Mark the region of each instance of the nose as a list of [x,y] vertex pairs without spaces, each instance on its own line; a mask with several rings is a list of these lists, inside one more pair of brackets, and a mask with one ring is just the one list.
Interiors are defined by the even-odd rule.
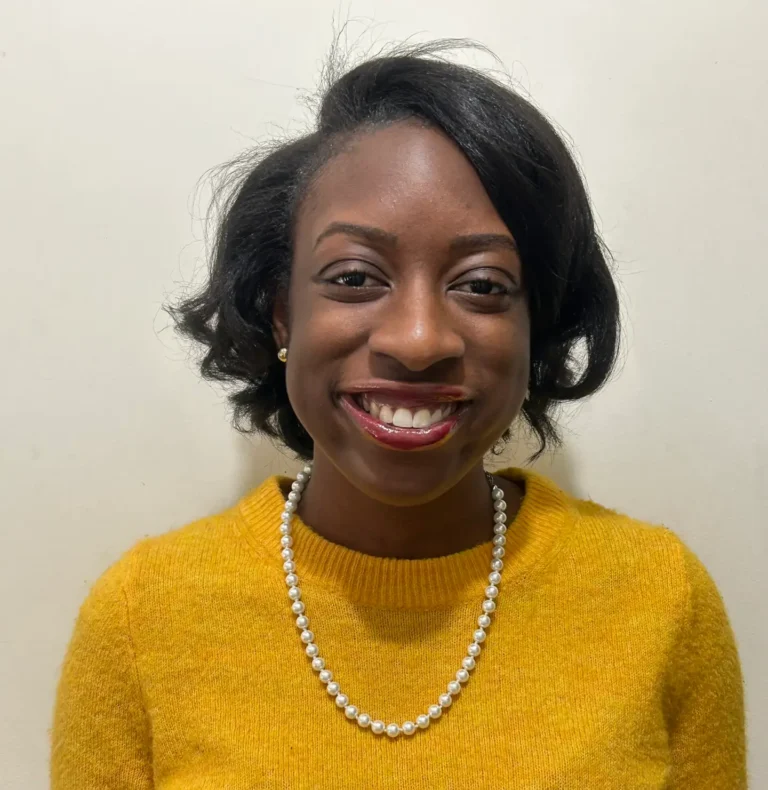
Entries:
[[380,318],[369,335],[369,348],[374,354],[385,356],[398,362],[410,371],[421,372],[440,362],[463,357],[465,350],[465,343],[462,336],[457,330],[444,297],[435,291],[434,285],[423,284],[392,293],[382,307]]

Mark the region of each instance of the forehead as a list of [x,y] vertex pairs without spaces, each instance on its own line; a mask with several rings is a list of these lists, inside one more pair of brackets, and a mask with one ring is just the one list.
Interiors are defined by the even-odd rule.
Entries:
[[311,187],[298,217],[297,238],[305,234],[315,239],[328,223],[341,221],[373,225],[405,237],[414,235],[423,240],[465,233],[491,233],[508,232],[472,166],[456,145],[440,131],[412,122],[404,122],[360,134],[324,165]]

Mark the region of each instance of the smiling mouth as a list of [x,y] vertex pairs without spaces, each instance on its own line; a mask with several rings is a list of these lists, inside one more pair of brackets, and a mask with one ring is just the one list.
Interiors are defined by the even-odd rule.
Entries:
[[412,396],[407,398],[373,392],[366,393],[343,394],[339,403],[363,432],[378,443],[397,450],[413,450],[432,447],[447,440],[454,432],[467,405],[467,401],[424,399],[420,402]]

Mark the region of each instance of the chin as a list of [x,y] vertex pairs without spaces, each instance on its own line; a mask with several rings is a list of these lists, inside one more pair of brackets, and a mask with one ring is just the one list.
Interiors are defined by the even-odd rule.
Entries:
[[425,504],[436,499],[452,488],[473,466],[476,460],[470,458],[468,463],[462,463],[454,457],[430,457],[425,454],[418,454],[422,457],[384,457],[378,452],[353,452],[346,455],[344,466],[341,471],[358,489],[371,498],[384,504],[404,507]]
[[357,432],[345,432],[344,448],[334,454],[333,462],[348,480],[367,496],[384,504],[403,507],[425,504],[436,499],[449,490],[483,459],[487,448],[473,439],[470,427],[460,425],[447,436],[431,445],[414,449],[394,449]]

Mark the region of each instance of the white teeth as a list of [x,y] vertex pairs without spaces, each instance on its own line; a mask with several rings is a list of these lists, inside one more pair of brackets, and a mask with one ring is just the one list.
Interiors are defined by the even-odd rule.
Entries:
[[403,408],[398,408],[394,413],[392,422],[395,426],[405,428],[413,428],[413,416],[410,410]]
[[422,428],[427,427],[432,424],[432,419],[428,409],[420,409],[413,415],[412,422],[412,428]]
[[437,407],[432,410],[426,407],[411,409],[404,407],[396,407],[378,403],[370,398],[368,394],[363,394],[359,400],[360,405],[375,418],[386,424],[393,424],[398,427],[420,429],[429,427],[445,419],[458,409],[458,403],[446,403],[441,407]]

